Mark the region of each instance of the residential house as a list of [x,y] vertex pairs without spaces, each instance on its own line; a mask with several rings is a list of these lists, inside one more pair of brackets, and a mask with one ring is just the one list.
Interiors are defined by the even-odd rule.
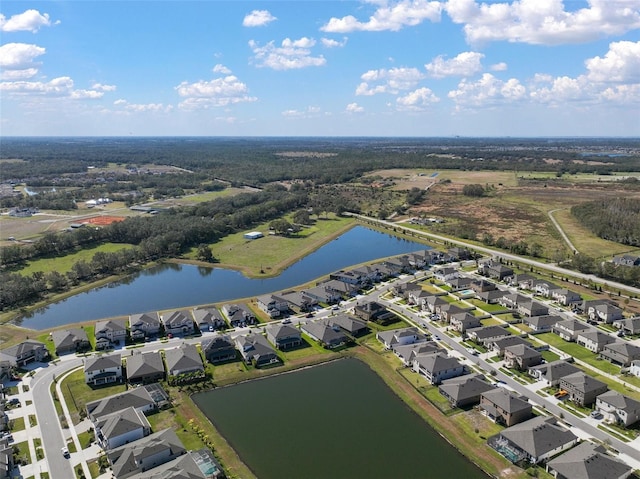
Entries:
[[338,315],[327,317],[328,322],[333,326],[337,326],[349,335],[356,337],[368,333],[369,329],[366,322],[360,319],[344,314],[338,314]]
[[375,283],[380,281],[382,276],[380,271],[377,265],[372,266],[364,265],[359,267],[353,268],[351,271],[357,275],[359,275],[367,279],[367,282],[371,283]]
[[437,280],[442,282],[446,282],[455,278],[457,278],[460,274],[457,268],[446,266],[434,270],[433,276]]
[[600,352],[600,356],[624,367],[630,366],[633,361],[640,360],[640,347],[627,342],[617,341],[605,345]]
[[551,298],[560,304],[564,306],[570,306],[571,304],[578,303],[582,301],[582,297],[576,292],[563,288],[559,288],[551,290]]
[[[325,283],[321,283],[314,287],[305,289],[302,294],[313,301],[328,304],[334,304],[340,301],[345,296],[351,296],[351,294],[344,291],[347,285],[338,281],[332,280]],[[339,289],[336,285],[340,285]]]
[[3,437],[5,438],[0,439],[0,478],[4,479],[8,479],[12,477],[16,465],[14,459],[13,447],[9,443],[8,437]]
[[358,287],[354,285],[336,280],[331,279],[318,283],[317,286],[321,286],[329,289],[334,291],[341,298],[347,298],[352,297],[357,295],[359,291]]
[[195,330],[194,327],[194,320],[189,310],[179,310],[163,314],[161,319],[165,329],[165,334],[169,335],[170,334],[174,336],[184,336],[193,335]]
[[503,296],[508,293],[506,291],[499,289],[485,291],[476,293],[476,298],[488,304],[498,304]]
[[257,304],[259,308],[268,314],[270,318],[276,318],[281,316],[289,311],[289,303],[286,299],[279,295],[273,294],[266,294],[257,297]]
[[130,407],[102,416],[94,422],[94,426],[96,441],[102,449],[107,451],[132,442],[149,435],[151,431],[151,427],[145,415],[137,409],[133,407]]
[[435,385],[439,384],[444,380],[460,376],[466,373],[466,369],[464,365],[459,362],[456,358],[450,357],[445,353],[435,352],[436,353],[420,354],[413,359],[413,370],[418,373],[424,376],[431,384]]
[[619,256],[615,256],[612,261],[615,265],[620,266],[626,266],[630,267],[635,266],[640,266],[640,256],[626,254]]
[[226,477],[220,465],[208,449],[201,449],[197,451],[189,451],[185,454],[173,460],[156,467],[148,471],[142,472],[129,477],[128,479],[220,479]]
[[632,361],[632,362],[629,369],[629,373],[634,376],[636,377],[640,377],[640,360],[634,360],[636,361]]
[[624,334],[631,335],[640,335],[640,316],[635,316],[635,317],[617,320],[613,323],[615,327],[619,328]]
[[507,428],[502,431],[497,435],[489,438],[488,444],[501,453],[508,451],[504,456],[512,462],[517,463],[524,461],[528,463],[537,464],[546,461],[552,457],[578,444],[578,437],[569,430],[560,426],[554,418],[546,416],[538,416]]
[[606,300],[590,300],[588,301],[584,300],[581,305],[581,309],[588,317],[591,321],[601,321],[609,324],[615,321],[623,319],[623,311],[611,302]]
[[395,283],[391,286],[390,291],[396,296],[402,297],[408,301],[411,293],[418,293],[423,291],[422,287],[418,284],[411,282],[405,283],[398,283],[400,284]]
[[209,337],[208,337],[201,342],[201,349],[207,361],[214,363],[233,360],[236,359],[237,354],[234,343],[230,336],[223,334],[217,333]]
[[122,359],[120,353],[105,355],[84,358],[84,367],[85,383],[93,386],[97,386],[117,382],[121,382],[123,377],[122,372]]
[[127,378],[130,383],[150,383],[165,380],[165,369],[163,360],[160,352],[136,353],[132,351],[132,355],[126,357],[126,368]]
[[472,258],[472,253],[467,248],[459,247],[452,247],[447,250],[448,255],[455,261],[463,261],[468,260]]
[[447,303],[442,305],[437,308],[437,312],[440,316],[440,319],[449,323],[454,315],[463,313],[468,311],[467,310],[455,304],[451,303]]
[[92,348],[85,330],[80,328],[70,328],[72,329],[52,331],[51,335],[54,345],[57,356],[72,353],[86,351]]
[[311,296],[305,291],[289,291],[280,295],[287,300],[290,309],[296,312],[306,312],[311,311],[318,306],[318,300]]
[[631,476],[634,472],[632,467],[619,460],[608,455],[605,447],[585,441],[573,448],[551,460],[547,464],[547,471],[553,475],[556,479],[585,479],[602,478],[625,479]]
[[582,406],[588,406],[594,403],[597,397],[608,389],[606,384],[582,372],[577,372],[561,378],[559,384],[560,389],[568,392],[570,400]]
[[226,316],[231,327],[235,327],[251,325],[255,324],[257,320],[255,316],[247,306],[243,304],[226,304],[221,308],[225,316]]
[[330,349],[338,347],[346,343],[348,339],[347,337],[338,326],[333,326],[326,320],[324,321],[311,321],[306,323],[301,326],[302,331],[314,340],[319,342],[322,346]]
[[508,368],[514,368],[522,371],[526,371],[531,367],[538,365],[542,363],[542,356],[540,352],[524,344],[509,346],[504,349],[504,354],[505,366]]
[[506,282],[510,285],[524,290],[534,290],[534,285],[538,278],[526,273],[521,274],[516,274],[508,278],[507,278]]
[[184,454],[187,452],[182,443],[177,436],[173,428],[167,428],[128,444],[116,448],[109,451],[107,456],[113,475],[118,479],[125,479],[137,473],[145,472],[170,461]]
[[413,344],[427,341],[428,337],[417,328],[415,327],[411,327],[405,328],[384,331],[380,331],[376,334],[376,338],[384,345],[385,349],[391,349],[397,345],[402,345]]
[[438,309],[447,304],[447,301],[442,298],[441,295],[431,295],[421,299],[422,303],[422,309],[434,314],[436,313]]
[[474,328],[467,330],[467,334],[468,338],[477,343],[482,344],[487,344],[507,336],[510,336],[511,334],[505,327],[494,325],[477,328]]
[[[156,410],[168,401],[168,397],[164,391],[156,384],[138,387],[104,398],[90,402],[85,405],[88,416],[93,423],[101,417],[132,407],[143,413],[149,413]],[[150,387],[154,394],[152,395],[150,391]]]
[[533,282],[533,289],[535,293],[542,296],[546,298],[551,298],[551,292],[559,287],[553,283],[545,280],[538,279]]
[[379,303],[374,301],[370,301],[362,304],[357,304],[354,308],[354,313],[357,317],[366,321],[381,322],[385,322],[390,319],[395,318],[395,314],[387,309],[386,307]]
[[576,338],[576,343],[595,353],[602,351],[605,345],[615,342],[616,340],[613,336],[598,330],[588,330],[579,333]]
[[112,344],[125,343],[127,335],[127,319],[110,319],[108,320],[103,320],[95,322],[95,329],[96,349],[105,349],[112,346]]
[[236,347],[240,352],[244,360],[248,364],[252,364],[257,367],[264,366],[268,364],[276,364],[279,360],[275,351],[268,341],[263,335],[253,333],[246,336],[240,336],[235,339]]
[[560,385],[560,379],[564,377],[581,371],[578,367],[565,360],[557,360],[552,362],[530,367],[528,371],[528,374],[536,379],[536,380],[545,382],[547,387],[554,387]]
[[495,388],[481,394],[481,397],[479,406],[481,411],[494,422],[502,424],[509,427],[526,420],[530,418],[532,414],[532,405],[525,399],[523,399],[506,389],[502,388]]
[[575,319],[567,319],[558,322],[552,327],[552,331],[566,341],[575,342],[578,335],[584,332],[593,330],[595,329],[583,322]]
[[169,376],[177,376],[190,373],[204,373],[204,366],[199,352],[195,345],[188,343],[183,343],[178,347],[165,350],[165,359],[167,370]]
[[608,391],[597,396],[595,406],[598,411],[603,414],[605,422],[617,424],[628,427],[640,421],[640,402],[624,395],[616,391]]
[[452,407],[456,407],[460,408],[474,405],[479,403],[481,394],[494,389],[494,386],[489,384],[484,380],[484,376],[477,374],[473,374],[444,380],[438,388],[441,395],[448,399]]
[[402,361],[405,366],[410,367],[413,365],[413,360],[419,355],[437,352],[446,352],[443,348],[439,347],[436,342],[430,341],[416,343],[403,345],[397,344],[392,347],[392,350],[397,357]]
[[517,305],[517,312],[521,315],[527,317],[547,315],[549,311],[548,307],[542,303],[539,302],[532,299],[528,299],[522,302]]
[[411,253],[407,255],[409,263],[416,269],[423,269],[433,263],[432,255],[433,251],[425,250],[417,252]]
[[450,287],[453,292],[469,289],[471,288],[472,278],[465,276],[460,276],[449,280],[446,284]]
[[391,268],[397,272],[397,274],[402,274],[413,273],[415,270],[411,264],[407,255],[400,255],[383,261],[384,265]]
[[131,338],[134,340],[141,340],[141,339],[157,337],[160,333],[161,321],[156,312],[150,313],[134,314],[129,316],[129,327]]
[[471,281],[470,287],[475,293],[479,293],[496,290],[498,288],[494,282],[483,279],[479,279]]
[[531,346],[531,343],[519,336],[515,336],[511,335],[494,340],[493,341],[485,342],[485,346],[492,351],[497,352],[498,356],[503,357],[505,353],[506,348],[511,346],[520,345]]
[[532,330],[530,334],[535,334],[539,333],[550,332],[555,324],[563,320],[562,316],[554,315],[543,315],[539,316],[526,317],[521,320],[526,325]]
[[512,269],[493,259],[491,259],[486,261],[479,264],[478,271],[479,274],[501,281],[508,277],[513,276],[514,273]]
[[205,307],[203,308],[197,308],[192,310],[195,321],[198,328],[201,332],[218,330],[226,328],[226,323],[219,310],[214,307]]
[[516,310],[518,307],[518,305],[531,299],[519,293],[511,293],[509,294],[505,294],[499,299],[498,303],[503,306],[512,310]]
[[479,318],[470,313],[465,311],[463,312],[451,315],[450,324],[453,328],[463,334],[469,329],[482,327],[482,325]]
[[366,275],[349,270],[348,271],[340,270],[329,275],[330,279],[339,281],[356,286],[356,287],[361,288],[366,285],[370,283],[369,279]]
[[28,339],[18,344],[0,351],[0,361],[6,361],[13,367],[23,367],[32,362],[43,362],[49,360],[49,353],[44,343],[34,340]]
[[282,350],[290,349],[303,345],[300,331],[297,328],[287,324],[277,323],[279,324],[271,324],[266,327],[266,337],[277,349]]

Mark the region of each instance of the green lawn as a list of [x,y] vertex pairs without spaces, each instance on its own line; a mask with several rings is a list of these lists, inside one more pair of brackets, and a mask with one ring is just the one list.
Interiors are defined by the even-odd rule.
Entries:
[[170,409],[164,410],[151,414],[147,417],[151,425],[152,431],[157,432],[166,428],[173,428],[184,446],[188,450],[197,450],[205,447],[202,441],[190,427],[187,420],[179,416],[174,408]]
[[126,386],[121,384],[92,388],[85,383],[84,373],[82,369],[78,370],[70,374],[63,382],[61,386],[61,390],[63,394],[74,424],[80,423],[80,411],[84,409],[85,405],[90,402],[95,400],[126,391]]
[[17,449],[17,454],[18,460],[16,463],[20,462],[24,462],[24,464],[31,464],[32,459],[30,453],[28,445],[28,441],[24,441],[19,443],[13,444],[12,447],[14,450]]
[[18,272],[25,275],[30,275],[37,271],[47,272],[56,271],[62,274],[69,272],[75,263],[82,260],[90,262],[94,254],[98,252],[110,253],[122,250],[122,249],[131,248],[131,245],[125,244],[108,243],[91,247],[65,255],[52,258],[44,258],[30,261],[21,269]]
[[502,322],[497,319],[493,318],[487,318],[479,320],[481,321],[482,326],[488,326],[499,325],[503,324]]
[[17,417],[11,421],[11,426],[10,428],[12,432],[17,432],[22,431],[26,429],[24,417],[20,416],[18,417]]
[[92,431],[86,431],[78,434],[78,439],[80,443],[82,449],[85,449],[91,446],[95,439],[95,433]]
[[504,307],[498,304],[489,304],[477,299],[469,299],[468,302],[474,305],[480,309],[489,313],[503,312],[505,309]]

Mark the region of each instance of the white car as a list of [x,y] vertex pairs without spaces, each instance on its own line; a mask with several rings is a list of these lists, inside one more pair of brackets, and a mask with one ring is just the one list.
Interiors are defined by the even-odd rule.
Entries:
[[70,454],[68,449],[66,446],[61,448],[62,455],[66,458],[70,456]]

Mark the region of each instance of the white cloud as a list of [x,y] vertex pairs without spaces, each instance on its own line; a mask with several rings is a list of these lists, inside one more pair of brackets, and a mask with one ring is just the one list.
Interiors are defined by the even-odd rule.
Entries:
[[343,47],[347,44],[348,38],[344,36],[342,41],[339,41],[334,39],[324,38],[324,37],[320,39],[324,47],[330,48]]
[[537,76],[529,89],[530,91],[529,95],[532,100],[553,105],[562,104],[572,101],[585,101],[593,99],[593,92],[589,84],[585,81],[585,77],[572,78],[564,76],[555,78],[551,78],[544,76]]
[[448,96],[456,105],[457,109],[468,107],[489,107],[498,105],[511,103],[525,99],[526,95],[526,89],[518,80],[513,78],[506,81],[503,81],[486,72],[479,80],[472,82],[467,81],[466,79],[461,81],[456,90],[449,91]]
[[119,99],[114,102],[114,105],[122,108],[129,112],[135,113],[150,112],[163,113],[167,113],[173,110],[173,106],[169,105],[164,105],[160,103],[156,103],[140,104],[130,103],[123,99]]
[[424,87],[411,92],[404,96],[398,97],[396,101],[398,109],[418,111],[426,109],[429,106],[435,103],[439,102],[439,98],[428,88]]
[[6,32],[29,31],[35,34],[42,26],[51,26],[52,24],[48,13],[41,14],[38,10],[30,9],[22,13],[14,15],[7,19],[4,15],[0,14],[0,31]]
[[92,89],[88,90],[80,89],[75,89],[73,80],[69,77],[58,77],[47,82],[35,81],[8,81],[0,83],[0,90],[12,96],[25,98],[34,96],[60,98],[66,98],[75,100],[86,99],[96,99],[100,98],[104,95],[104,91]]
[[256,101],[258,99],[249,95],[247,85],[239,80],[233,74],[208,81],[201,81],[190,83],[186,81],[175,87],[175,89],[181,97],[186,99],[180,103],[180,108],[191,110],[225,106],[239,103]]
[[362,83],[360,83],[356,89],[356,95],[370,96],[380,93],[386,93],[397,94],[399,91],[408,90],[415,87],[420,80],[425,77],[417,68],[393,68],[389,69],[370,70],[361,75]]
[[482,71],[482,66],[481,61],[484,55],[476,52],[462,52],[453,59],[447,60],[442,56],[437,56],[431,63],[424,65],[427,71],[433,78],[442,78],[450,76],[459,76],[468,77]]
[[424,0],[404,0],[388,5],[383,1],[367,22],[362,22],[350,15],[342,18],[331,18],[327,24],[321,27],[322,32],[345,33],[356,31],[397,31],[406,26],[415,26],[426,20],[434,22],[440,21],[442,7],[441,2]]
[[314,106],[310,106],[303,110],[298,110],[292,109],[283,111],[282,116],[290,118],[296,118],[300,119],[307,118],[314,118],[318,117],[322,115],[322,111],[320,107]]
[[114,91],[118,88],[114,85],[107,85],[99,83],[94,83],[91,88],[94,90],[102,91],[106,92],[107,91]]
[[34,59],[42,55],[46,52],[45,48],[33,44],[17,43],[10,43],[0,46],[0,68],[2,68],[2,79],[25,79],[30,78],[37,74],[39,63],[35,63]]
[[598,82],[631,82],[636,83],[640,82],[640,42],[621,41],[609,44],[609,50],[603,58],[598,56],[587,60],[585,63],[588,70],[588,76],[590,80]]
[[364,108],[355,102],[352,103],[348,104],[345,109],[346,112],[351,114],[364,112]]
[[230,69],[225,66],[221,64],[217,64],[213,67],[212,71],[215,73],[220,73],[226,75],[228,75],[232,73]]
[[500,62],[490,66],[490,70],[493,71],[506,71],[508,68],[507,64],[504,62]]
[[587,0],[588,7],[572,11],[567,11],[562,0],[517,0],[510,3],[478,3],[474,0],[448,0],[444,7],[446,11],[455,23],[464,24],[464,30],[468,43],[479,44],[492,41],[507,41],[549,45],[587,42],[607,36],[620,35],[640,27],[640,10],[638,0]]
[[257,27],[264,26],[278,19],[269,12],[270,11],[264,10],[254,10],[248,14],[244,17],[242,25],[245,27]]
[[271,68],[275,70],[282,70],[297,69],[315,66],[322,66],[326,64],[326,59],[321,55],[314,58],[311,54],[311,49],[316,43],[314,39],[303,37],[297,40],[293,40],[286,38],[283,40],[280,47],[275,46],[273,41],[261,46],[253,40],[249,41],[249,45],[254,54],[254,59],[256,66]]

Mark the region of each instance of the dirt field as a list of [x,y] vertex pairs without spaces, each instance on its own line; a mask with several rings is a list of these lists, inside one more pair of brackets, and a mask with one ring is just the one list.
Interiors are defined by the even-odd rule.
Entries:
[[94,225],[103,226],[116,222],[124,221],[126,217],[120,216],[103,215],[105,216],[97,216],[81,220],[79,223],[84,224],[90,224]]

